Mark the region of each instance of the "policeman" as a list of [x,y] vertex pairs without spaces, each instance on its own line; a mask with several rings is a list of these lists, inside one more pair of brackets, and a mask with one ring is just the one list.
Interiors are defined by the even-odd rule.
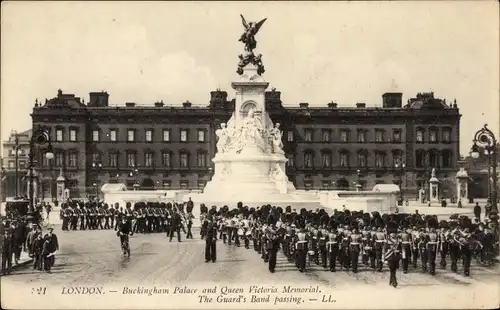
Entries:
[[204,226],[206,234],[205,237],[205,262],[207,263],[211,261],[214,262],[216,261],[216,249],[217,231],[217,227],[215,222],[214,221],[213,216],[209,215],[208,215],[205,220]]

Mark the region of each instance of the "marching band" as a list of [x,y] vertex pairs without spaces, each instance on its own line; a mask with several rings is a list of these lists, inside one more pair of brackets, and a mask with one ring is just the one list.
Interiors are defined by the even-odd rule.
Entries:
[[[446,268],[446,257],[450,258],[452,271],[457,273],[457,262],[461,257],[464,276],[469,276],[472,256],[484,255],[492,258],[493,244],[484,240],[494,240],[490,228],[475,224],[466,216],[452,215],[448,221],[438,221],[437,216],[414,214],[388,214],[341,211],[336,210],[330,216],[323,209],[314,211],[303,209],[298,213],[289,206],[284,209],[268,205],[257,208],[244,207],[240,203],[236,209],[231,210],[226,206],[219,209],[214,205],[210,210],[202,204],[201,209],[201,238],[207,238],[208,244],[215,244],[216,239],[221,239],[224,244],[240,246],[242,241],[247,249],[252,241],[253,248],[269,266],[269,271],[274,273],[276,266],[276,258],[278,250],[302,272],[313,263],[333,272],[337,271],[337,263],[341,271],[358,272],[359,262],[368,269],[381,272],[385,262],[390,270],[390,285],[397,287],[396,270],[400,268],[400,261],[404,274],[409,271],[410,261],[416,270],[420,258],[422,270],[435,276],[436,260],[440,254],[440,268]],[[219,238],[207,237],[212,229],[218,230]],[[206,253],[207,262],[211,256],[216,254]],[[213,245],[210,251],[216,251]],[[211,223],[210,230],[206,223]],[[482,233],[484,237],[477,237]]]

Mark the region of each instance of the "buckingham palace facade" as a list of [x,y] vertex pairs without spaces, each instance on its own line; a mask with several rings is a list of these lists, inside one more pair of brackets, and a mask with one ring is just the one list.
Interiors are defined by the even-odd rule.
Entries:
[[[234,100],[229,100],[227,92],[219,90],[210,92],[210,101],[205,107],[194,106],[188,101],[172,107],[160,101],[149,105],[140,105],[130,102],[117,106],[110,106],[108,92],[91,92],[88,102],[72,94],[66,94],[59,90],[56,97],[35,104],[32,115],[33,126],[42,126],[49,131],[55,159],[47,160],[42,150],[37,153],[37,169],[42,184],[53,181],[52,175],[63,173],[72,196],[80,196],[105,183],[125,183],[129,188],[202,189],[213,173],[212,159],[216,151],[215,129],[229,119],[234,109]],[[454,176],[458,169],[460,114],[456,102],[449,104],[444,100],[435,98],[433,93],[420,93],[403,104],[402,93],[383,93],[381,107],[369,107],[363,102],[351,107],[340,107],[334,102],[311,106],[307,103],[284,107],[279,90],[266,91],[266,108],[272,120],[283,129],[284,150],[288,159],[287,175],[298,189],[353,189],[359,187],[370,190],[376,183],[400,183],[407,194],[414,193],[430,179],[430,171],[435,168],[442,185],[443,196],[454,196]]]

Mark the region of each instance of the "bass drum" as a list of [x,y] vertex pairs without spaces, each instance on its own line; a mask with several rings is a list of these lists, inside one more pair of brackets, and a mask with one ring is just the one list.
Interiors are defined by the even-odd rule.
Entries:
[[243,229],[239,228],[241,229],[238,229],[238,233],[237,231],[238,235],[239,236],[244,236],[244,232]]

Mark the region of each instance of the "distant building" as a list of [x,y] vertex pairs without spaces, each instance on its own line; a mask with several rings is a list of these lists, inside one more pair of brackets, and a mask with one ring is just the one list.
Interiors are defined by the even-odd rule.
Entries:
[[8,140],[3,142],[3,151],[1,163],[2,169],[2,196],[3,198],[15,196],[16,188],[16,172],[15,139],[18,138],[19,151],[18,156],[18,194],[21,196],[26,196],[27,192],[26,187],[26,181],[25,177],[28,171],[29,153],[29,142],[31,138],[31,129],[20,133],[12,132]]
[[[357,183],[367,190],[380,183],[402,183],[406,193],[415,197],[418,189],[427,185],[431,169],[436,168],[438,178],[442,181],[442,195],[450,197],[455,195],[455,174],[458,169],[460,114],[456,103],[448,104],[443,100],[435,98],[433,93],[420,93],[403,106],[401,93],[386,93],[382,95],[382,107],[367,107],[365,103],[358,103],[352,108],[339,107],[333,101],[322,107],[312,107],[306,102],[295,107],[283,106],[280,98],[281,92],[274,90],[266,92],[266,108],[273,122],[281,124],[285,154],[288,158],[287,174],[298,189],[354,189]],[[109,95],[105,92],[90,93],[90,101],[86,104],[80,98],[59,91],[58,95],[33,109],[33,125],[45,126],[49,130],[55,153],[53,164],[39,156],[39,170],[45,183],[52,179],[48,176],[62,169],[73,196],[96,191],[95,187],[107,182],[122,182],[132,189],[136,183],[142,188],[202,189],[213,173],[212,158],[216,151],[215,130],[230,118],[234,108],[234,100],[228,100],[227,91],[211,91],[209,105],[195,108],[189,101],[174,107],[158,102],[146,107],[130,102],[122,106],[109,106]],[[406,168],[400,168],[403,162]]]

